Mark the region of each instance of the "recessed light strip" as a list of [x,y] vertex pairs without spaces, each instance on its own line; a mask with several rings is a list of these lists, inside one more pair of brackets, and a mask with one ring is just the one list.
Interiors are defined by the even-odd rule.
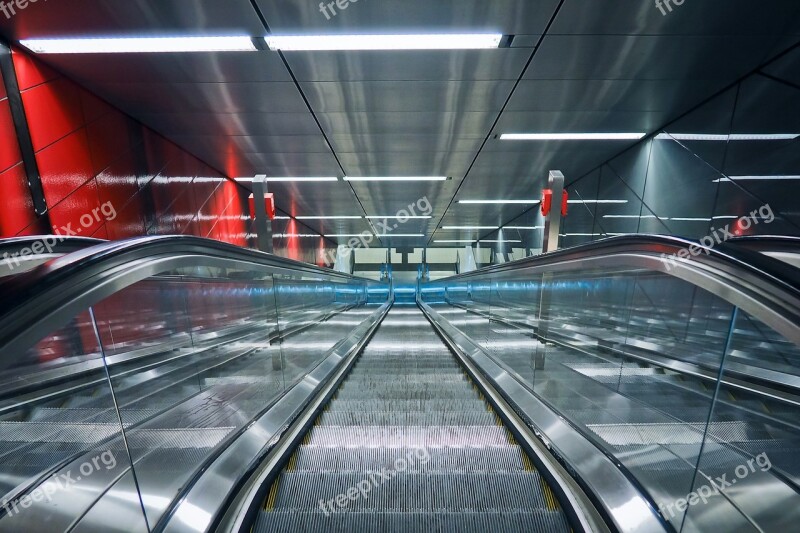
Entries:
[[604,215],[603,218],[616,219],[653,219],[660,218],[655,215]]
[[[338,177],[267,177],[265,181],[268,182],[325,182],[338,181]],[[253,182],[255,177],[239,177],[234,180],[244,182]]]
[[800,137],[799,133],[771,134],[704,134],[682,133],[661,133],[656,136],[655,139],[668,140],[699,141],[717,142],[738,141],[765,141],[788,140],[793,140]]
[[298,220],[349,220],[362,219],[362,216],[296,216],[295,218]]
[[176,52],[215,52],[238,51],[256,51],[257,49],[250,36],[183,36],[181,37],[127,37],[105,38],[66,38],[44,39],[22,39],[20,44],[35,53],[50,54],[118,53],[153,53]]
[[786,175],[768,176],[764,176],[732,176],[720,178],[712,181],[714,183],[744,181],[793,181],[800,180],[800,175]]
[[441,229],[446,230],[496,230],[500,228],[497,226],[442,226]]
[[607,140],[611,141],[632,140],[639,140],[645,137],[647,133],[640,133],[635,133],[525,133],[503,134],[499,138],[503,140],[534,141],[598,141]]
[[459,200],[458,203],[463,204],[526,204],[530,205],[535,204],[539,204],[541,200],[537,199],[535,200]]
[[601,200],[568,200],[568,204],[626,204],[630,201],[626,200]]
[[280,36],[276,35],[266,36],[266,42],[271,50],[294,51],[343,51],[366,50],[438,50],[461,49],[487,49],[498,48],[503,38],[503,34],[492,33],[488,34],[384,34],[362,35],[288,35]]
[[396,215],[386,216],[379,216],[369,215],[364,218],[371,219],[376,219],[380,220],[387,219],[431,219],[433,216],[416,215],[400,216]]
[[414,176],[384,177],[356,177],[346,176],[343,180],[354,182],[367,182],[372,181],[376,182],[407,181],[445,181],[449,178],[445,176]]

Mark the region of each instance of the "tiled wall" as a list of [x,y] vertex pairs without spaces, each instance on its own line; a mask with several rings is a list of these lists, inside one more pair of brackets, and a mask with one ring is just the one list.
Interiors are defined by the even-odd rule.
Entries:
[[15,49],[13,59],[48,209],[48,219],[38,219],[35,215],[5,93],[0,101],[0,168],[0,191],[4,205],[0,212],[0,237],[56,232],[65,233],[68,226],[78,234],[106,239],[120,239],[138,235],[187,234],[211,238],[243,246],[249,245],[250,223],[247,191],[177,146],[25,53]]

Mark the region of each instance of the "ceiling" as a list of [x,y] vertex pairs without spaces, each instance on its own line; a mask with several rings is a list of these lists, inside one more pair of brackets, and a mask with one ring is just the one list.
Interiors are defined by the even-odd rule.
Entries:
[[[425,197],[431,202],[433,218],[409,220],[393,232],[425,237],[381,237],[383,245],[407,247],[436,246],[436,241],[475,238],[486,231],[444,230],[440,226],[499,226],[515,219],[531,205],[459,205],[465,199],[538,199],[550,169],[560,169],[571,183],[634,144],[630,141],[515,142],[498,140],[497,134],[512,132],[656,131],[800,40],[800,2],[791,0],[739,0],[688,2],[665,16],[647,0],[360,0],[328,20],[314,0],[72,0],[32,4],[8,20],[0,16],[0,32],[8,41],[36,37],[148,35],[348,33],[497,32],[515,36],[509,48],[468,51],[323,52],[238,52],[193,54],[47,55],[41,58],[230,176],[449,176],[448,181],[401,183],[352,182],[270,183],[280,210],[293,216],[391,215]],[[303,221],[322,234],[349,234],[371,229],[367,219]]]

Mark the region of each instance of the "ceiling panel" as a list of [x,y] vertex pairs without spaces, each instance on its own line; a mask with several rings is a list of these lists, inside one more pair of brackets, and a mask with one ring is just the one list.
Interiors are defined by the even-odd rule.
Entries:
[[339,154],[339,158],[348,176],[436,176],[459,177],[465,175],[474,157],[472,152],[378,152],[376,153],[345,153]]
[[432,216],[438,217],[442,215],[457,187],[459,180],[450,180],[431,182],[390,182],[386,183],[372,182],[350,182],[358,197],[362,200],[367,215],[380,216],[396,216],[400,210],[407,210],[411,215],[411,209],[415,210],[417,215],[425,215],[428,210]]
[[[430,237],[442,218],[447,225],[500,225],[526,212],[526,205],[459,205],[454,199],[537,197],[549,170],[561,169],[570,181],[601,165],[633,143],[537,143],[500,141],[494,137],[502,132],[628,131],[653,132],[800,39],[800,3],[790,0],[733,0],[685,3],[664,17],[651,0],[566,0],[519,84],[515,86],[560,0],[361,0],[329,18],[319,11],[319,3],[302,0],[255,0],[273,33],[418,32],[496,31],[515,35],[511,48],[493,50],[374,52],[288,52],[283,55],[267,51],[249,53],[81,55],[45,56],[44,60],[229,175],[342,175],[341,166],[351,176],[420,174],[452,176],[447,182],[270,184],[280,208],[298,215],[388,215],[421,198],[429,198],[435,218],[421,221],[404,234],[422,231]],[[251,0],[73,0],[33,4],[8,21],[0,17],[0,32],[8,39],[78,35],[205,34],[266,34]],[[758,110],[781,106],[780,89],[765,95],[754,89],[742,97],[736,128],[793,127],[795,113],[769,113],[782,117],[779,125]],[[365,220],[308,222],[322,233],[357,233],[369,227]],[[775,168],[793,168],[790,150],[755,154]],[[767,71],[798,85],[795,62],[787,60]],[[728,161],[746,169],[753,152],[745,144],[730,152]],[[427,240],[394,238],[390,244],[419,246]],[[529,226],[537,217],[531,209],[514,223]],[[435,238],[460,237],[459,231],[437,230]],[[702,114],[705,126],[717,127]]]
[[286,52],[285,56],[295,75],[299,81],[337,82],[360,81],[445,81],[472,80],[517,80],[532,52],[527,49],[498,49],[494,50],[432,51],[421,53],[417,51],[356,51],[344,53],[340,52]]
[[408,112],[477,111],[500,110],[511,92],[514,83],[510,80],[494,81],[420,81],[410,82],[388,81],[352,82],[306,82],[300,84],[312,108],[318,113],[347,112]]
[[329,134],[339,135],[346,134],[432,134],[443,136],[459,137],[463,134],[475,135],[489,131],[497,112],[480,112],[386,112],[318,113],[317,116],[325,131]]
[[220,114],[216,113],[152,113],[148,112],[136,114],[137,118],[157,130],[169,136],[174,135],[185,135],[187,131],[202,132],[211,134],[215,133],[223,137],[234,136],[318,135],[320,131],[312,116],[308,113],[260,113],[256,112]]
[[221,137],[208,132],[201,135],[172,135],[172,140],[185,147],[197,153],[206,153],[213,152],[240,155],[246,153],[331,153],[322,135],[250,136],[235,136]]
[[328,136],[336,153],[359,152],[377,153],[382,152],[411,152],[428,150],[438,152],[477,152],[484,140],[486,135],[461,135],[457,136],[424,134],[334,134]]
[[738,0],[687,2],[664,15],[652,1],[632,0],[619,0],[588,2],[584,0],[567,0],[551,29],[551,34],[595,34],[620,35],[624,34],[673,35],[778,35],[788,33],[800,34],[800,5],[794,0],[759,0],[756,9],[752,0]]
[[577,83],[573,80],[566,79],[534,80],[521,80],[507,108],[507,112],[528,111],[549,111],[572,112],[599,111],[660,111],[667,115],[671,114],[676,107],[685,105],[687,101],[700,101],[717,88],[718,82],[711,80],[698,80],[688,85],[685,80],[587,79]]
[[307,107],[293,82],[203,83],[146,83],[119,83],[97,84],[96,89],[107,94],[113,94],[116,99],[124,101],[129,111],[135,114],[167,112],[177,113],[186,112],[198,112],[212,110],[216,113],[234,113],[251,112],[274,113],[307,113]]
[[592,112],[570,111],[536,112],[521,111],[504,113],[494,130],[494,134],[530,132],[651,132],[664,125],[668,118],[669,114],[665,112],[641,111],[596,111]]
[[461,31],[500,31],[507,34],[541,34],[558,4],[559,0],[539,0],[535,2],[514,0],[436,0],[394,0],[366,1],[355,3],[331,16],[330,11],[327,17],[321,11],[318,3],[301,0],[256,0],[274,33],[281,34],[306,33],[340,33],[356,30],[360,32],[367,28],[378,33],[400,32],[404,33],[441,31],[455,33]]
[[70,0],[66,2],[55,1],[31,3],[14,17],[0,19],[0,32],[14,40],[32,37],[61,37],[91,35],[111,35],[124,34],[141,36],[149,34],[162,35],[166,33],[198,34],[233,34],[244,33],[256,35],[263,33],[263,27],[255,16],[248,0],[190,0]]
[[[764,61],[770,55],[775,53],[776,36],[705,36],[571,35],[548,35],[536,55],[535,60],[526,73],[525,79],[590,79],[683,80],[719,80],[722,86],[746,74]],[[725,60],[735,56],[735,61]]]
[[[246,177],[264,174],[271,176],[338,176],[341,172],[332,154],[323,154],[273,153],[269,154],[249,153],[236,157],[225,154],[214,154],[207,155],[205,159],[215,167],[224,171],[230,176],[237,177]],[[276,205],[283,207],[287,205],[288,199],[281,198],[276,196]]]
[[113,55],[113,61],[109,56],[101,54],[89,54],[78,57],[69,55],[49,55],[46,60],[52,65],[69,74],[77,80],[89,84],[110,84],[154,82],[162,83],[169,82],[179,83],[184,82],[289,82],[292,78],[277,54],[261,54],[250,52],[226,52],[220,53],[185,54],[181,53],[139,54],[135,53]]

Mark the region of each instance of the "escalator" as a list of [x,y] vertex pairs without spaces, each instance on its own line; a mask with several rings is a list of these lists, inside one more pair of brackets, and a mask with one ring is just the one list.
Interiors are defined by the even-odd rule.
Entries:
[[260,533],[291,530],[310,531],[490,531],[570,532],[570,525],[553,491],[430,326],[416,306],[395,306],[384,320],[357,363],[272,484],[252,531]]
[[[800,485],[800,291],[793,266],[735,244],[669,264],[662,259],[694,244],[680,239],[640,236],[619,238],[430,282],[420,280],[415,303],[400,303],[388,285],[214,242],[188,237],[149,237],[114,243],[78,242],[0,281],[8,306],[0,312],[0,531],[46,531],[221,532],[413,530],[450,531],[707,531],[712,523],[723,531],[782,531],[796,523]],[[676,506],[676,501],[718,488],[705,502]],[[720,488],[713,483],[726,476],[739,484]]]

